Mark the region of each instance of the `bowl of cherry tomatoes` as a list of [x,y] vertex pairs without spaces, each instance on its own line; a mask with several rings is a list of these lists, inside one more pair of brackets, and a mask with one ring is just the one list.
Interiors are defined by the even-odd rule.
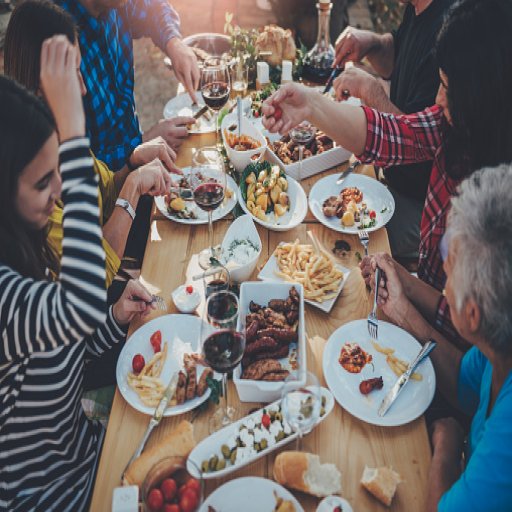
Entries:
[[142,487],[142,493],[145,512],[194,512],[198,510],[202,502],[203,496],[203,486],[202,481],[189,475],[181,458],[166,458],[157,463],[149,472],[146,477]]

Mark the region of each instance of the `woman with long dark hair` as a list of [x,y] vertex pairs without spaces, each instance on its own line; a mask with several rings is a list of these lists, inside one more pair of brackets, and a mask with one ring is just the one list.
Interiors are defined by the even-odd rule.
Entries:
[[[441,83],[435,105],[419,113],[400,116],[382,113],[370,108],[336,104],[313,91],[295,84],[286,85],[268,99],[263,108],[265,126],[272,131],[286,132],[305,118],[331,136],[342,146],[353,151],[360,160],[382,166],[405,164],[428,160],[434,160],[421,224],[418,273],[421,280],[416,279],[400,266],[399,272],[409,298],[427,318],[435,319],[435,324],[443,333],[462,344],[449,319],[449,311],[444,298],[436,302],[425,283],[441,291],[446,280],[439,249],[440,240],[444,232],[451,199],[460,181],[479,168],[512,161],[512,51],[512,0],[465,0],[453,6],[439,34],[436,50],[439,63]],[[364,278],[370,279],[370,258],[365,258],[361,265]],[[282,117],[275,116],[276,106],[282,110]]]
[[[137,314],[149,311],[144,301],[151,301],[151,296],[138,282],[129,282],[120,300],[107,310],[105,283],[105,255],[102,248],[98,201],[98,180],[92,165],[76,67],[77,51],[64,36],[44,41],[41,54],[41,89],[52,112],[40,100],[10,79],[0,76],[0,340],[0,508],[7,510],[86,510],[104,434],[100,424],[88,421],[81,405],[84,357],[86,352],[98,355],[124,339],[127,324]],[[63,203],[63,253],[59,269],[46,236],[48,220],[59,196]]]

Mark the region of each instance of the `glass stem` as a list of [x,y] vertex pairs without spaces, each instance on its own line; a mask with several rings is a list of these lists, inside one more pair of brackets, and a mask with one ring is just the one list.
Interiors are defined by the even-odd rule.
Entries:
[[301,145],[299,145],[299,168],[298,177],[297,181],[300,182],[302,178],[302,167],[303,155],[304,147],[301,143]]
[[227,373],[223,373],[222,376],[223,396],[223,401],[224,413],[225,417],[228,417],[228,384]]
[[216,143],[216,147],[219,152],[222,148],[222,141],[220,135],[220,128],[219,123],[220,111],[216,111],[215,116],[215,125]]
[[299,428],[298,433],[298,435],[296,441],[296,451],[302,451],[302,439],[303,435],[301,430]]
[[214,248],[213,224],[213,220],[212,217],[213,213],[212,211],[208,211],[208,220],[209,238],[209,242],[211,253],[211,257],[215,258],[216,256]]

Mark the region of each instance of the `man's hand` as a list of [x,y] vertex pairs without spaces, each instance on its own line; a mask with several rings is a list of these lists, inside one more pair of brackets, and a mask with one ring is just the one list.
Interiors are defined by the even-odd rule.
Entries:
[[199,86],[200,75],[196,56],[193,51],[178,38],[174,36],[167,44],[167,53],[171,60],[177,79],[182,83],[189,94],[193,102],[197,102],[196,93],[197,89]]
[[135,148],[130,158],[130,163],[132,167],[139,167],[157,158],[164,164],[168,171],[171,171],[178,174],[183,174],[175,165],[176,155],[175,151],[171,148],[161,136],[155,138],[143,143]]
[[369,73],[357,67],[350,67],[340,74],[333,84],[333,88],[335,92],[336,99],[341,102],[351,96],[356,97],[361,99],[364,104],[371,105],[373,98],[377,96],[378,92],[381,92],[382,87],[379,81]]
[[309,89],[302,85],[294,83],[290,83],[283,86],[263,103],[262,110],[264,117],[262,121],[265,128],[273,133],[278,132],[282,134],[286,134],[295,126],[308,119],[311,115],[309,98],[312,90],[315,95],[317,92],[312,89]]
[[358,62],[366,56],[378,43],[378,36],[370,31],[358,29],[349,26],[341,33],[336,42],[334,67],[335,66],[343,67],[349,61]]
[[85,117],[82,104],[82,99],[77,70],[78,54],[78,49],[70,43],[66,36],[58,35],[44,41],[41,50],[41,67],[40,71],[41,87],[45,98],[55,118],[61,142],[71,138],[85,135]]
[[[158,196],[166,194],[170,190],[172,182],[170,174],[158,158],[154,160],[140,167],[134,172],[129,174],[126,181],[130,183],[130,185],[134,187],[139,197],[143,195]],[[122,191],[120,195],[122,197]]]
[[188,130],[187,126],[195,123],[195,119],[191,117],[177,117],[170,119],[162,119],[155,125],[143,134],[143,141],[147,142],[158,137],[162,137],[169,146],[175,151],[177,151],[181,145],[183,141],[188,135]]

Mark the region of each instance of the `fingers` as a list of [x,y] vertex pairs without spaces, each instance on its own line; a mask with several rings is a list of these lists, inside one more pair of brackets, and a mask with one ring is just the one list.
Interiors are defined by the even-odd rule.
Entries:
[[125,293],[127,294],[129,298],[135,298],[133,297],[139,298],[146,302],[150,302],[152,300],[152,296],[146,288],[137,280],[130,280],[127,284],[125,289]]
[[189,116],[176,116],[178,117],[171,118],[169,121],[176,126],[187,126],[195,123],[196,121],[193,117]]

